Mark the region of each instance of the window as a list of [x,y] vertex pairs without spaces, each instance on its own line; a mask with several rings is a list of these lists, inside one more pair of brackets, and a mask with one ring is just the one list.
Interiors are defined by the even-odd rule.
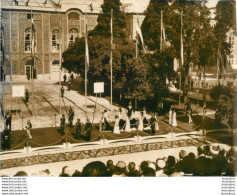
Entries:
[[52,63],[52,73],[54,74],[59,73],[59,67],[60,69],[59,64],[59,60],[54,60]]
[[74,12],[68,14],[68,19],[71,20],[79,20],[79,14]]
[[[25,41],[24,39],[25,43],[25,51],[27,52],[31,52],[32,42],[32,37],[31,28],[27,28],[25,31],[25,35],[24,33],[25,37],[24,35]],[[34,34],[35,40],[36,43],[36,33]],[[36,48],[35,46],[35,50],[36,52]]]
[[69,32],[69,48],[75,41],[76,37],[80,36],[79,35],[79,34],[78,30],[74,28],[75,29],[71,29]]
[[52,33],[52,51],[55,52],[59,51],[59,30],[55,29],[57,30],[53,30]]
[[31,19],[33,15],[31,14],[27,14],[27,19]]

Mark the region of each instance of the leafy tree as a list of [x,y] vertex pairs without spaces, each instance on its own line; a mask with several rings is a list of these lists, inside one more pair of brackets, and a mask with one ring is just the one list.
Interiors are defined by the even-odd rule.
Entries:
[[225,69],[228,63],[227,61],[227,57],[230,53],[230,50],[231,46],[227,41],[227,32],[231,30],[234,27],[235,23],[235,18],[234,14],[235,12],[234,10],[235,8],[232,2],[228,1],[218,1],[215,14],[216,14],[215,20],[217,21],[214,27],[214,31],[216,40],[216,45],[215,56],[215,60],[219,51],[221,54],[219,68],[221,73],[224,67]]

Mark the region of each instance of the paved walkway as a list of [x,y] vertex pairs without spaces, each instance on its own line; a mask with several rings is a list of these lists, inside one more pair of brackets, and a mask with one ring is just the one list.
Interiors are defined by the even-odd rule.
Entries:
[[[32,95],[32,81],[22,81],[14,82],[13,84],[9,83],[1,84],[1,89],[4,93],[4,97],[3,102],[5,109],[13,111],[12,130],[17,130],[21,129],[25,127],[28,119],[30,119],[34,128],[41,128],[46,127],[59,126],[61,116],[60,113],[60,102],[59,93],[60,89],[58,84],[54,81],[50,80],[45,81],[39,80],[35,80],[34,85],[34,108],[33,110]],[[64,98],[61,98],[61,113],[66,113],[70,106],[73,107],[75,114],[74,125],[76,121],[76,118],[80,118],[83,123],[87,122],[86,121],[87,117],[95,123],[99,123],[101,116],[101,112],[106,108],[109,112],[109,121],[114,121],[115,116],[118,112],[119,108],[115,106],[110,107],[110,102],[104,98],[97,98],[97,105],[95,109],[96,97],[88,96],[87,101],[87,108],[85,105],[85,96],[78,93],[80,85],[75,83],[72,90],[68,91],[65,85],[65,91]],[[12,97],[12,85],[22,85],[29,90],[30,98],[30,102],[26,103],[23,98],[16,98],[18,99]],[[181,116],[184,115],[183,108],[183,104],[175,107],[181,110],[177,113],[178,125],[179,126],[187,125],[187,123]],[[208,118],[214,118],[214,111],[207,108]],[[160,117],[160,121],[161,120],[167,123],[168,121],[167,115]],[[195,109],[198,114],[202,115],[202,108]],[[188,129],[197,127],[193,124],[192,124],[188,124]],[[127,112],[123,111],[122,115],[125,119],[126,113]],[[141,114],[137,111],[134,115],[138,116]],[[1,130],[3,126],[3,121],[2,119]],[[179,121],[179,116],[183,119]],[[21,113],[16,111],[21,110]],[[148,118],[150,117],[148,114]]]

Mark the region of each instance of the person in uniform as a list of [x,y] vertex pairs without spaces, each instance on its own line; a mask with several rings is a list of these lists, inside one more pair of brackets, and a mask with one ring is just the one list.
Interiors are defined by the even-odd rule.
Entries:
[[64,79],[64,83],[66,83],[67,78],[66,74],[64,74],[63,79]]
[[74,109],[73,111],[72,107],[70,107],[68,115],[69,119],[69,127],[72,128],[73,128],[73,124],[74,114]]
[[73,83],[74,79],[74,75],[75,74],[71,73],[71,80]]
[[77,139],[79,139],[81,134],[81,123],[80,119],[77,119],[76,128],[76,135]]
[[62,84],[61,91],[61,97],[64,97],[64,92],[65,90]]
[[28,102],[29,102],[29,93],[27,88],[25,91],[25,101]]
[[3,150],[10,149],[11,149],[11,132],[6,126],[3,132],[2,137],[3,141],[2,139],[2,144]]
[[66,115],[62,114],[62,118],[60,120],[60,127],[61,131],[65,134],[64,130],[65,126],[65,116]]
[[10,112],[8,111],[6,115],[5,116],[5,124],[7,128],[11,131],[11,126],[12,116]]

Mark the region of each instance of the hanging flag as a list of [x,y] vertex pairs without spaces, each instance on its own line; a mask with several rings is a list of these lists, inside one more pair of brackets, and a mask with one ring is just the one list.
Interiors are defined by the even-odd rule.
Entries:
[[146,51],[146,50],[143,38],[140,26],[139,25],[139,21],[137,16],[137,21],[136,30],[136,34],[137,32],[140,37],[142,44],[142,46],[145,53]]
[[87,22],[85,17],[85,54],[87,69],[89,66],[89,53],[88,42],[87,27]]

